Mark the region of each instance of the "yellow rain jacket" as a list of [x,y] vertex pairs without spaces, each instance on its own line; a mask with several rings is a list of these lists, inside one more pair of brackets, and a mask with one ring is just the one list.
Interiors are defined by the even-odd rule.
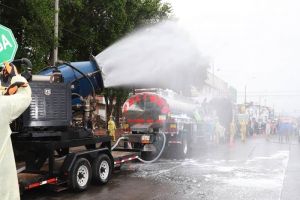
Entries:
[[108,127],[109,135],[112,136],[113,141],[115,141],[115,136],[116,126],[114,121],[112,120],[114,119],[110,119],[108,122]]
[[[23,113],[30,104],[31,100],[31,90],[29,86],[25,88],[19,88],[16,94],[9,96],[4,96],[0,93],[0,200],[16,200],[20,199],[19,189],[15,162],[11,140],[10,136],[11,132],[9,125],[11,121],[15,119]],[[17,82],[27,82],[25,78],[19,75],[12,77],[11,84]]]

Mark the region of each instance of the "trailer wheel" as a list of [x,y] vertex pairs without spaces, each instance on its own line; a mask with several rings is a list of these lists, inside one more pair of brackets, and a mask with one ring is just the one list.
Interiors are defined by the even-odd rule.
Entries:
[[78,158],[80,159],[76,160],[74,165],[71,171],[70,176],[70,187],[72,190],[80,192],[81,191],[86,190],[91,180],[92,172],[90,162],[85,158]]
[[108,182],[112,172],[112,164],[111,160],[108,155],[104,154],[100,154],[93,162],[92,169],[92,174],[93,182],[97,184],[101,184],[102,185],[107,183]]

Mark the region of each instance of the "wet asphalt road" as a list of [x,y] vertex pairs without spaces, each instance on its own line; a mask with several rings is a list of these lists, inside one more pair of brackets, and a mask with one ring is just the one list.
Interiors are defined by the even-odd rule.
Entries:
[[92,199],[121,199],[128,200],[141,199],[145,200],[150,199],[167,199],[171,200],[176,199],[229,199],[262,199],[266,200],[273,199],[300,199],[300,146],[296,140],[289,143],[279,144],[276,137],[267,142],[263,137],[256,137],[247,140],[245,144],[238,141],[231,147],[227,144],[215,145],[202,145],[195,150],[190,159],[180,160],[161,159],[157,162],[152,164],[132,163],[123,166],[121,170],[114,173],[110,182],[104,186],[92,186],[85,192],[75,194],[69,191],[57,193],[51,192],[45,188],[35,190],[25,193],[22,199],[50,199],[48,200],[70,199],[74,200],[81,199],[87,200]]

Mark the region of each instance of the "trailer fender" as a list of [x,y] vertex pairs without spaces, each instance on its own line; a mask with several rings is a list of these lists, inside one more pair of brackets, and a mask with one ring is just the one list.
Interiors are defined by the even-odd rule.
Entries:
[[108,148],[103,148],[101,149],[97,149],[89,150],[81,152],[75,153],[71,153],[67,155],[62,166],[62,171],[64,175],[68,175],[70,172],[74,164],[77,159],[82,157],[86,158],[91,162],[100,154],[104,154],[108,155],[111,160],[112,168],[114,165],[113,158]]

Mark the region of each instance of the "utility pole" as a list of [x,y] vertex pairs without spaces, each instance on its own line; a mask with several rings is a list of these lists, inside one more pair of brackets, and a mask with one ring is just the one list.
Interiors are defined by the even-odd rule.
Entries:
[[54,41],[53,58],[53,64],[54,66],[58,59],[58,30],[59,14],[59,0],[55,0],[55,15],[54,32]]

